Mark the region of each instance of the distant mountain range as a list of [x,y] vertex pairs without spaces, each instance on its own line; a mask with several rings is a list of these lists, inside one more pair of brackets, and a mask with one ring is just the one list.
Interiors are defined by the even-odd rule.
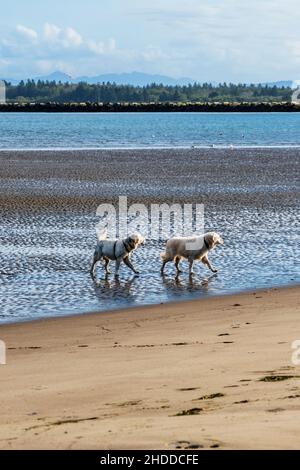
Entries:
[[165,85],[179,85],[181,86],[196,82],[193,79],[184,77],[177,79],[168,76],[160,75],[155,75],[138,72],[130,72],[132,73],[112,74],[104,74],[92,77],[83,76],[76,78],[76,82],[80,81],[84,81],[88,83],[93,84],[105,82],[115,83],[119,85],[123,85],[144,86],[153,83],[161,83]]
[[[153,74],[148,74],[140,72],[123,73],[117,74],[113,73],[109,74],[103,74],[95,76],[85,76],[73,77],[61,71],[57,71],[48,75],[36,77],[33,77],[35,81],[39,80],[46,81],[53,81],[65,83],[67,82],[72,83],[86,82],[90,84],[94,84],[106,82],[115,83],[119,85],[123,85],[144,86],[153,83],[159,83],[168,86],[176,86],[174,85],[182,86],[197,82],[198,83],[204,83],[201,81],[186,77],[178,78],[178,79],[163,75]],[[261,83],[264,85],[282,87],[288,87],[297,88],[297,80],[286,80],[284,81],[267,82]],[[12,79],[8,79],[4,79],[14,85],[18,84],[20,80]],[[217,86],[219,82],[210,82],[213,86]]]
[[[90,84],[94,84],[106,82],[115,83],[119,85],[125,85],[142,86],[153,83],[160,83],[173,86],[177,85],[181,86],[196,82],[191,78],[185,78],[185,77],[177,79],[167,76],[154,74],[156,75],[137,72],[114,74],[103,74],[95,76],[85,76],[73,77],[61,71],[57,71],[48,75],[42,76],[34,77],[35,81],[39,80],[46,81],[53,81],[65,83],[67,82],[72,83],[86,82]],[[6,79],[13,84],[19,83],[19,80],[11,79],[12,80]]]
[[281,87],[289,88],[294,87],[294,80],[287,80],[285,81],[281,81],[271,82],[261,83],[264,85]]

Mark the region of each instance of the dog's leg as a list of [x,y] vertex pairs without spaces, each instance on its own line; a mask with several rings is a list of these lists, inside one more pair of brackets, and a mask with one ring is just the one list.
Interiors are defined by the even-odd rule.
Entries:
[[102,248],[100,244],[97,244],[94,252],[92,265],[90,271],[91,276],[94,278],[95,278],[95,271],[96,265],[100,260],[102,257]]
[[212,266],[209,261],[207,257],[205,257],[207,256],[203,257],[201,261],[203,262],[203,264],[207,265],[210,270],[215,273],[219,271],[218,270],[212,267]]
[[115,271],[115,276],[118,277],[119,275],[119,270],[121,262],[121,258],[117,258],[116,260]]
[[161,270],[161,274],[165,273],[164,272],[165,265],[169,262],[173,260],[171,259],[164,259],[162,265]]
[[105,257],[104,259],[105,263],[105,268],[106,274],[111,274],[111,273],[108,266],[109,266],[110,261],[109,258]]
[[96,264],[97,264],[99,260],[98,255],[98,253],[95,253],[94,256],[92,265],[90,271],[91,276],[94,278],[95,278],[95,272]]
[[181,259],[180,257],[176,257],[175,260],[175,266],[177,270],[177,274],[181,273],[182,272],[179,268],[179,264]]
[[193,268],[194,259],[193,258],[189,258],[189,274],[190,276],[194,275]]
[[134,273],[139,274],[139,271],[136,270],[132,264],[129,258],[129,256],[125,256],[127,257],[123,258],[124,263],[131,269]]
[[93,263],[90,270],[90,275],[93,277],[91,278],[95,278],[95,270],[97,262],[98,261],[94,262]]

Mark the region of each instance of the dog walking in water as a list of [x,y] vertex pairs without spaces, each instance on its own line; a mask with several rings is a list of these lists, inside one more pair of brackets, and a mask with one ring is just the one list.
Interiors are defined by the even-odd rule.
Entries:
[[109,264],[111,260],[115,261],[115,275],[118,276],[119,272],[120,265],[122,261],[136,274],[140,273],[135,269],[130,260],[130,257],[133,251],[140,245],[144,243],[144,239],[139,233],[135,233],[122,240],[113,240],[107,239],[107,233],[105,232],[99,236],[98,242],[94,253],[93,262],[91,268],[91,274],[94,279],[95,277],[95,269],[98,262],[103,259],[105,263],[105,268],[106,274],[110,274],[109,268]]
[[213,273],[217,272],[217,269],[213,268],[208,259],[208,255],[209,251],[214,249],[219,244],[224,244],[223,240],[219,234],[214,232],[208,232],[201,236],[187,237],[175,237],[168,240],[166,244],[166,251],[160,255],[163,261],[161,269],[161,273],[163,274],[165,265],[174,260],[178,275],[180,273],[179,264],[181,259],[184,258],[189,261],[189,274],[193,276],[193,265],[194,261],[199,260],[206,265]]

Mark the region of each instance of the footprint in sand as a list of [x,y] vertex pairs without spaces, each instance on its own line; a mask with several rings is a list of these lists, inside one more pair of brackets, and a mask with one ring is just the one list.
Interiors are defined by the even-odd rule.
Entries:
[[300,394],[296,394],[294,395],[290,395],[282,398],[285,399],[293,399],[300,398]]
[[204,400],[210,400],[223,397],[226,396],[222,393],[214,393],[206,395],[205,395],[199,398],[193,400],[193,401]]
[[122,402],[124,403],[117,404],[117,406],[122,407],[132,406],[136,406],[142,402],[142,400],[131,400],[133,401]]
[[197,390],[201,387],[189,387],[185,388],[179,388],[178,391],[192,391]]
[[189,449],[199,449],[204,447],[203,445],[185,440],[180,440],[170,444],[171,447],[179,450],[180,449],[184,450]]
[[218,448],[220,447],[220,443],[214,442],[213,441],[209,443],[205,444],[201,444],[194,442],[186,440],[180,440],[170,443],[170,447],[175,449],[182,450],[195,449],[212,448],[210,449]]
[[299,378],[300,376],[286,375],[269,375],[259,379],[260,382],[277,382],[284,381],[286,380]]
[[180,417],[178,416],[191,416],[200,414],[203,410],[202,408],[193,408],[185,410],[179,412],[172,416]]

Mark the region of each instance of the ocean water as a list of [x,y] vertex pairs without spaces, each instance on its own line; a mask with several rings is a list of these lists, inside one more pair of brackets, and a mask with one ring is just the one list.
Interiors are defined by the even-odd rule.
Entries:
[[195,146],[204,147],[215,146],[288,146],[300,146],[300,113],[99,113],[95,114],[83,113],[0,113],[0,149],[29,149],[92,148],[186,147]]

